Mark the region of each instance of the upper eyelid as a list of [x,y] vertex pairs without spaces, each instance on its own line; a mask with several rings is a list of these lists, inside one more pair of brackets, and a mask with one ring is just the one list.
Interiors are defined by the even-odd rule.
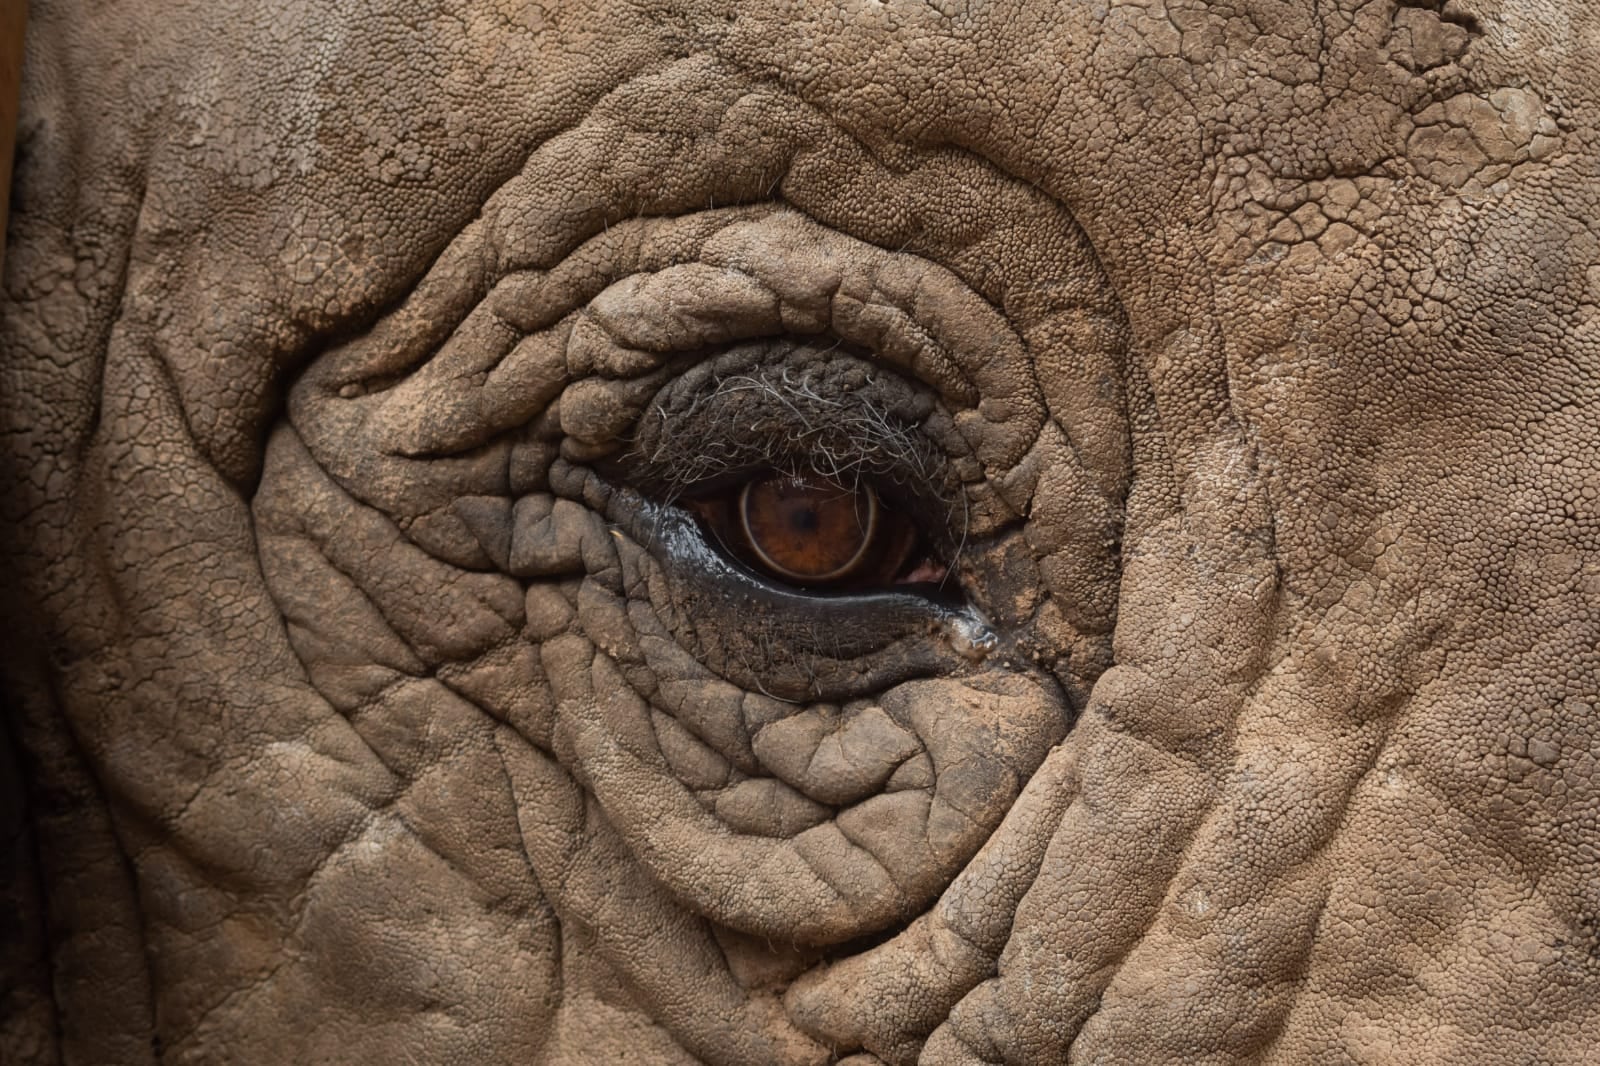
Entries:
[[[509,276],[498,281],[431,357],[401,380],[369,397],[351,396],[353,371],[371,359],[334,360],[317,382],[323,389],[374,405],[369,424],[379,451],[396,456],[438,456],[466,450],[534,417],[566,389],[594,373],[638,373],[675,354],[744,337],[822,330],[857,344],[881,361],[933,386],[955,408],[972,408],[979,397],[1004,417],[972,420],[973,445],[989,468],[1003,468],[1018,461],[1042,423],[1043,408],[1030,377],[1007,370],[1027,365],[1022,342],[1003,317],[946,270],[913,256],[881,250],[826,229],[794,212],[734,211],[690,261],[641,264],[639,246],[608,236],[604,255],[575,257],[584,269]],[[611,259],[612,274],[626,276],[595,292],[596,259]],[[439,418],[440,409],[456,411],[459,417]],[[820,254],[829,245],[842,247],[832,256]]]
[[[360,335],[314,353],[291,391],[289,420],[308,431],[308,447],[349,493],[402,514],[446,507],[467,480],[452,464],[467,449],[501,449],[513,437],[508,473],[474,469],[465,491],[482,494],[542,492],[554,435],[548,398],[511,387],[482,387],[500,365],[449,341],[474,313],[516,338],[551,332],[616,280],[691,262],[707,262],[763,277],[762,265],[713,246],[736,228],[788,227],[791,253],[836,260],[859,277],[884,279],[848,293],[864,307],[884,298],[914,322],[944,321],[933,333],[976,386],[977,408],[961,412],[988,479],[1013,508],[1025,507],[1033,475],[1014,476],[1025,455],[1054,421],[1099,505],[1120,511],[1132,467],[1126,391],[1141,375],[1130,367],[1128,323],[1096,250],[1061,196],[958,147],[900,147],[885,155],[790,94],[723,69],[701,70],[701,56],[618,88],[578,122],[543,141],[483,202],[405,295],[398,277],[379,290],[356,285],[352,303],[326,309],[340,324],[372,323]],[[680,131],[664,129],[656,118],[663,88],[709,121],[691,135],[703,151],[686,152]],[[408,380],[439,371],[440,386],[411,407],[386,403]],[[1052,392],[1046,402],[1032,372],[1035,361],[1049,360]],[[898,190],[894,212],[882,210],[885,188]],[[987,324],[996,322],[1007,341],[992,346]],[[435,366],[446,353],[461,359],[455,368]],[[548,352],[539,367],[567,369]],[[739,206],[699,210],[712,202]],[[938,279],[924,290],[915,278]],[[552,372],[548,389],[564,385]]]
[[[492,266],[471,250],[473,227],[444,255],[410,299],[365,333],[331,350],[307,369],[290,393],[290,422],[318,428],[305,437],[316,459],[355,497],[399,516],[441,513],[460,496],[512,496],[548,491],[550,463],[558,455],[590,467],[620,444],[660,382],[706,352],[648,353],[616,343],[588,310],[609,289],[618,300],[645,276],[702,282],[681,294],[686,317],[716,324],[725,313],[723,281],[740,274],[770,282],[777,321],[806,326],[783,309],[811,302],[827,309],[825,344],[842,340],[939,394],[963,448],[956,480],[982,493],[982,501],[956,494],[983,529],[1025,509],[1038,471],[1023,460],[1048,432],[1069,437],[1073,484],[1094,496],[1092,510],[1120,513],[1127,477],[1127,427],[1121,403],[1094,399],[1115,382],[1117,324],[1070,291],[1057,298],[1045,278],[1016,326],[952,272],[916,255],[877,248],[785,209],[766,205],[623,223],[585,242],[547,270],[489,276]],[[1049,344],[1081,336],[1085,368],[1102,367],[1101,376],[1047,405],[1033,374],[1035,356],[1022,341],[1025,333]],[[585,393],[613,407],[591,447],[568,432]],[[667,273],[692,262],[712,270]],[[587,341],[569,344],[581,321]],[[605,325],[622,330],[614,313]]]

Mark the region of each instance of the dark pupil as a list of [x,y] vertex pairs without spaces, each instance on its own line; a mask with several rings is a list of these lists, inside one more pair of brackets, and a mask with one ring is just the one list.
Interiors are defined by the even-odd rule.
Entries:
[[817,510],[813,505],[805,504],[793,508],[790,513],[789,522],[792,529],[798,533],[815,533],[820,527],[820,518]]

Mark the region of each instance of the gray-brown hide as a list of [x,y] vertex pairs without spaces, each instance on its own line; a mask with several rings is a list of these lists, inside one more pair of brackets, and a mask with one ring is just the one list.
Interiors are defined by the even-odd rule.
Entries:
[[[1586,0],[1018,0],[79,3],[39,1],[31,13],[1,325],[7,789],[0,1059],[17,1063],[1578,1063],[1600,1055],[1600,12]],[[821,596],[737,563],[687,503],[768,467],[878,485],[952,573],[942,593],[897,584]]]

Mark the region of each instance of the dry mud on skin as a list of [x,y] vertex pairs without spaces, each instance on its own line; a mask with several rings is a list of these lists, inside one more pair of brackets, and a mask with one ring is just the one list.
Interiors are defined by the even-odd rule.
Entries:
[[[8,1062],[1293,1063],[1582,1063],[1599,1047],[1600,493],[1596,448],[1600,78],[1600,14],[1560,0],[726,4],[32,5],[0,322],[6,804],[0,1058]],[[838,487],[910,547],[862,550],[877,568],[818,589],[776,575],[746,544],[743,486],[775,478]]]

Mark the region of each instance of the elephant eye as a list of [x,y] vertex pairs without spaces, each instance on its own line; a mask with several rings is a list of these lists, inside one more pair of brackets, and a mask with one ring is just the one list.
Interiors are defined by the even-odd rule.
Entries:
[[864,479],[850,485],[818,475],[764,471],[718,492],[685,502],[722,548],[756,573],[804,589],[855,589],[941,582],[949,569],[931,556],[922,543],[914,521]]

